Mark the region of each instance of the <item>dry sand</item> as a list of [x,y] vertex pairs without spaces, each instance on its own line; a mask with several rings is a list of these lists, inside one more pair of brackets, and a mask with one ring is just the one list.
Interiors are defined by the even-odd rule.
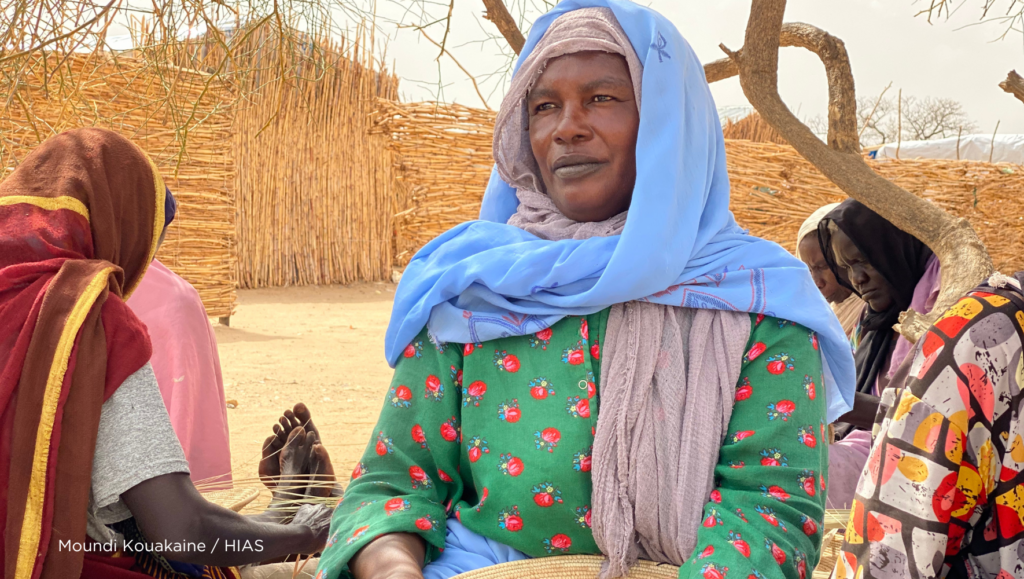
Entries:
[[300,401],[308,405],[342,482],[347,482],[348,476],[365,448],[390,383],[391,371],[383,357],[383,341],[394,293],[394,284],[366,283],[349,286],[306,287],[240,291],[237,310],[230,327],[215,326],[227,399],[237,401],[237,407],[228,409],[233,472],[236,479],[255,476],[262,443],[283,410]]

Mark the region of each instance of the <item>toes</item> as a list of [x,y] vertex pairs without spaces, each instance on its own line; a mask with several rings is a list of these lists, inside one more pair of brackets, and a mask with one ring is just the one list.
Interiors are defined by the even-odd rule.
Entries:
[[310,411],[304,403],[299,402],[294,407],[294,414],[307,431],[311,431],[317,434],[319,439],[319,433],[312,420]]
[[314,444],[312,450],[313,459],[312,466],[312,471],[313,479],[308,490],[308,496],[324,498],[329,497],[332,493],[335,480],[333,468],[329,455],[325,447],[320,444]]
[[262,458],[259,463],[258,468],[258,475],[265,486],[272,489],[277,483],[277,479],[280,475],[280,466],[278,454],[280,448],[280,444],[276,435],[267,438],[264,443],[262,451]]

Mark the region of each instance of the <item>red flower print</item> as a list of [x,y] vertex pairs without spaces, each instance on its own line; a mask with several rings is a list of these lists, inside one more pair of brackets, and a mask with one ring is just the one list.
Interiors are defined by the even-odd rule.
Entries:
[[804,388],[809,400],[814,400],[816,397],[816,386],[812,377],[808,375],[805,375],[803,383]]
[[494,365],[501,371],[506,371],[510,373],[516,373],[520,368],[520,363],[517,357],[514,355],[509,354],[505,351],[495,351],[494,358]]
[[585,344],[589,338],[589,328],[587,319],[583,318],[581,321],[581,327],[580,334]]
[[489,449],[486,440],[481,439],[480,437],[474,436],[467,445],[469,460],[473,463],[477,462],[483,453],[489,453]]
[[475,509],[479,513],[488,497],[488,491],[487,487],[482,488],[481,496],[479,502],[475,508]]
[[411,436],[414,442],[418,443],[422,449],[429,449],[429,446],[427,442],[423,428],[419,423],[413,426],[411,432]]
[[551,339],[553,331],[549,328],[536,333],[528,339],[531,348],[535,348],[539,347],[545,351]]
[[453,382],[457,387],[461,388],[463,384],[463,372],[461,369],[457,369],[453,364],[450,368],[450,377]]
[[778,375],[782,374],[787,370],[793,371],[796,368],[794,367],[795,359],[787,353],[781,353],[769,357],[767,360],[767,368],[768,372],[774,375]]
[[502,473],[513,477],[517,477],[523,472],[524,466],[523,461],[517,457],[512,456],[510,453],[505,453],[500,456],[498,467]]
[[453,481],[451,477],[444,471],[440,469],[438,469],[438,476],[441,481],[447,483],[452,483]]
[[707,515],[703,518],[702,526],[706,528],[712,528],[718,525],[723,525],[724,523],[719,513],[716,509],[712,507],[708,510]]
[[710,492],[710,498],[711,501],[717,504],[721,504],[722,498],[720,491],[716,489]]
[[441,425],[440,430],[441,435],[444,440],[450,442],[454,442],[459,436],[456,417],[452,417]]
[[512,532],[519,532],[523,527],[523,522],[517,506],[512,506],[512,507],[502,510],[499,515],[499,528],[502,530],[506,530]]
[[798,572],[799,579],[806,579],[807,573],[807,566],[806,557],[803,553],[798,550],[794,550],[794,555]]
[[538,400],[543,400],[549,396],[553,396],[555,392],[553,385],[544,377],[538,377],[529,382],[530,393],[532,397]]
[[[702,567],[700,572],[703,579],[725,579],[728,567],[720,567],[714,563],[707,563]],[[702,556],[697,558],[699,559],[704,557]]]
[[590,506],[582,506],[575,509],[576,517],[576,521],[579,526],[583,528],[591,528],[591,513]]
[[429,375],[425,382],[425,389],[424,398],[432,399],[434,401],[439,401],[443,399],[444,393],[444,387],[439,378],[433,375]]
[[776,485],[769,486],[761,485],[762,495],[767,498],[773,498],[781,502],[784,502],[791,497],[784,489]]
[[392,406],[398,408],[408,408],[411,404],[412,393],[410,389],[403,385],[395,387],[391,387],[389,391],[389,401]]
[[535,440],[536,448],[541,450],[545,449],[552,453],[555,447],[556,448],[561,436],[559,431],[552,427],[544,430],[535,432]]
[[432,488],[432,482],[430,478],[423,469],[417,466],[413,466],[409,468],[409,475],[413,489],[428,489]]
[[766,345],[762,342],[756,342],[750,349],[744,357],[742,362],[749,362],[759,357],[766,349]]
[[781,528],[784,532],[789,532],[782,520],[778,519],[777,515],[773,509],[766,506],[759,505],[755,507],[755,511],[759,513],[764,519],[767,522],[773,526]]
[[766,449],[763,449],[760,453],[763,458],[760,460],[762,466],[788,466],[788,461],[785,455],[778,448],[770,448]]
[[545,549],[549,554],[559,551],[563,553],[567,552],[571,547],[572,541],[567,535],[561,534],[557,534],[549,539],[544,539],[543,542]]
[[589,399],[582,399],[578,396],[576,396],[567,398],[566,410],[572,417],[590,418],[590,406]]
[[735,511],[737,515],[743,522],[748,523],[750,523],[749,522],[746,518],[741,508],[736,508]]
[[434,519],[431,516],[427,515],[416,520],[414,524],[419,530],[424,531],[430,531],[437,530],[439,526],[439,522]]
[[816,437],[814,431],[813,425],[809,425],[800,428],[798,432],[798,441],[810,448],[815,448],[817,443]]
[[786,561],[786,555],[784,551],[780,548],[772,541],[766,537],[765,542],[765,546],[771,553],[773,557],[779,565],[783,565]]
[[392,438],[384,436],[382,430],[378,435],[375,448],[376,452],[380,457],[394,452]]
[[755,327],[761,323],[764,320],[765,316],[764,314],[758,314],[755,321]]
[[505,401],[499,404],[498,409],[498,416],[500,420],[512,423],[518,422],[521,417],[521,411],[517,399],[513,399],[511,402]]
[[798,478],[798,482],[806,493],[807,494],[812,497],[816,495],[816,481],[815,472],[808,470],[803,470]]
[[408,345],[404,350],[403,354],[405,358],[414,358],[412,357],[420,358],[422,355],[422,350],[423,348],[422,341],[417,341]]
[[592,347],[591,345],[590,352],[592,357],[596,360],[600,360],[600,346],[596,341]]
[[482,381],[473,381],[464,391],[463,406],[465,407],[471,404],[478,407],[487,390],[487,385]]
[[819,344],[817,334],[814,332],[810,332],[808,336],[814,350],[819,350]]
[[818,532],[818,527],[817,522],[810,518],[805,515],[801,515],[802,530],[806,535],[811,536]]
[[360,462],[354,468],[351,476],[352,480],[358,479],[361,476],[367,472],[366,467],[364,463]]
[[384,511],[388,517],[395,513],[407,510],[410,506],[410,502],[408,500],[398,497],[388,500],[384,505]]
[[548,482],[544,482],[533,487],[532,491],[534,495],[534,501],[538,506],[546,508],[551,506],[555,503],[563,503],[560,490],[552,483]]
[[350,545],[364,535],[368,531],[369,527],[367,524],[367,526],[363,526],[355,530],[352,536],[348,539],[346,543]]
[[734,433],[730,439],[730,443],[734,444],[749,437],[754,435],[757,432],[753,430],[747,430]]
[[744,461],[742,461],[736,462],[731,460],[727,463],[730,468],[737,469],[743,468],[745,465]]
[[698,560],[706,558],[714,554],[715,550],[713,545],[709,545],[705,547],[697,557]]
[[742,401],[748,399],[752,395],[753,391],[752,386],[748,377],[744,377],[740,385],[736,388],[735,401]]
[[584,363],[583,342],[578,342],[575,347],[567,348],[563,351],[562,362],[572,365],[580,365]]
[[470,343],[466,343],[465,345],[464,343],[463,354],[464,356],[468,356],[472,354],[475,348],[474,349],[474,344]]
[[575,453],[573,462],[574,468],[577,472],[590,472],[592,465],[592,446]]
[[767,405],[767,416],[769,420],[774,420],[777,418],[781,418],[785,423],[795,410],[795,404],[789,400],[781,400],[775,403],[771,403]]
[[750,548],[748,543],[742,539],[741,534],[731,530],[728,534],[728,542],[734,546],[744,557],[750,557]]

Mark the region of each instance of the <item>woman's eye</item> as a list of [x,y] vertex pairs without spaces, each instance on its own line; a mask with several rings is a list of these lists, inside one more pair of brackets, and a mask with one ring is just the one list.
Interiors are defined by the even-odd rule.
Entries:
[[543,103],[538,105],[534,108],[535,112],[540,112],[554,108],[554,104],[552,103]]
[[599,102],[606,102],[614,100],[613,97],[606,95],[599,95],[594,97],[594,101]]

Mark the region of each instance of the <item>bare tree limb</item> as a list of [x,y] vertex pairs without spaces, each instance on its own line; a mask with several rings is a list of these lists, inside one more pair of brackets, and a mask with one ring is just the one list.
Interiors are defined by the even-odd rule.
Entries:
[[476,92],[486,110],[490,111],[492,110],[481,92],[474,76],[466,69],[455,58],[445,47],[435,41],[427,34],[423,28],[419,28],[419,30],[427,40],[441,49],[443,55],[448,55],[457,67],[465,73],[473,85]]
[[[857,109],[852,72],[844,45],[842,41],[811,25],[800,23],[787,23],[782,25],[776,46],[776,55],[779,46],[801,47],[816,53],[825,65],[829,89],[828,142],[835,150],[859,153],[860,149],[857,125]],[[721,46],[730,57],[704,65],[708,83],[735,76],[740,73],[738,63],[742,57],[743,49],[734,53]]]
[[[901,229],[918,238],[934,251],[942,265],[941,291],[931,315],[922,316],[911,310],[903,313],[895,329],[912,341],[916,341],[933,321],[968,291],[986,279],[994,270],[991,259],[977,235],[966,220],[954,218],[935,205],[904,190],[872,171],[858,152],[856,137],[855,108],[847,109],[846,104],[856,101],[847,54],[840,41],[819,31],[808,34],[825,50],[816,51],[829,68],[826,57],[847,61],[843,64],[833,63],[828,75],[830,91],[829,117],[830,131],[829,146],[822,142],[785,106],[778,92],[778,57],[786,0],[753,0],[746,31],[744,51],[728,53],[737,64],[742,90],[752,105],[798,152],[848,195],[862,202]],[[849,92],[844,95],[833,94],[834,90]],[[841,115],[852,118],[833,119]]]
[[482,0],[487,10],[484,16],[484,18],[494,23],[516,54],[519,55],[525,43],[525,39],[521,31],[502,0]]
[[999,87],[1006,92],[1011,94],[1024,103],[1024,79],[1015,70],[1011,70],[1008,74],[1006,79],[999,84]]
[[0,63],[15,59],[32,53],[40,50],[50,45],[73,36],[89,27],[101,19],[116,4],[118,0],[112,0],[106,6],[91,19],[74,29],[62,35],[50,38],[39,44],[22,51],[0,57]]

